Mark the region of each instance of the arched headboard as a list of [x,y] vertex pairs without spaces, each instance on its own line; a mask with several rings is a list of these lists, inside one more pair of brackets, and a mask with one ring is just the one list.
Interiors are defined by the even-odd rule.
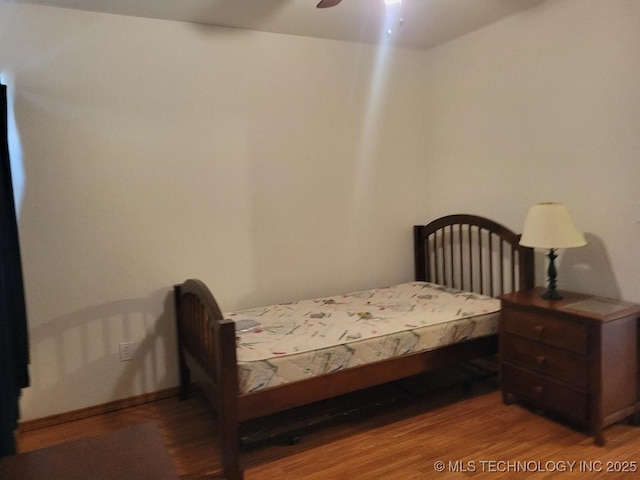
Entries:
[[466,214],[456,214],[440,218],[426,225],[414,225],[415,276],[417,280],[426,281],[462,290],[470,291],[490,296],[495,296],[523,289],[534,288],[534,264],[533,249],[519,245],[520,235],[492,220],[474,215]]

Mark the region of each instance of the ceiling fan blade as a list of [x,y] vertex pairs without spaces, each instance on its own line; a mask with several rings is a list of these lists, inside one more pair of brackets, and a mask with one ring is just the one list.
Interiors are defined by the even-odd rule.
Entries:
[[317,4],[317,8],[326,8],[335,6],[339,4],[342,0],[319,0],[321,1]]

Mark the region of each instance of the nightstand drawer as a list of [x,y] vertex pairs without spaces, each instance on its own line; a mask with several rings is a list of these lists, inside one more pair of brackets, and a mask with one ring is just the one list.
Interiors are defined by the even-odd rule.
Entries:
[[531,339],[586,355],[588,351],[588,329],[585,325],[544,315],[539,315],[532,312],[509,308],[503,308],[501,317],[502,329],[507,332],[522,336]]
[[585,422],[588,418],[588,398],[587,393],[549,379],[541,375],[534,374],[506,363],[502,363],[501,378],[505,393],[514,394],[531,401],[540,407],[554,411],[574,420]]
[[506,334],[502,337],[502,359],[534,371],[575,385],[586,389],[588,382],[588,371],[586,358],[561,350],[551,347],[539,342],[532,341],[522,337]]

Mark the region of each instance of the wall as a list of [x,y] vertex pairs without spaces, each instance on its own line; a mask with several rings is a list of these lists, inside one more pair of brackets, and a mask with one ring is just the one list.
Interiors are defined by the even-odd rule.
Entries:
[[[640,301],[640,176],[638,127],[640,123],[640,2],[621,0],[603,2],[596,0],[547,0],[543,4],[434,50],[428,53],[425,84],[427,95],[424,157],[429,160],[429,177],[438,179],[439,188],[433,189],[429,204],[438,205],[433,214],[470,209],[498,220],[520,232],[528,207],[541,201],[559,201],[567,203],[577,228],[585,233],[588,243],[585,247],[560,251],[558,287]],[[538,283],[544,282],[545,252],[538,252]]]
[[[421,178],[425,167],[421,151],[421,53],[401,51],[384,57],[374,48],[345,43],[42,7],[0,4],[0,70],[11,91],[20,141],[11,149],[26,173],[19,217],[32,350],[32,387],[26,390],[22,401],[23,419],[32,419],[177,385],[171,285],[195,276],[209,284],[225,310],[371,287],[412,278],[411,225],[430,220]],[[131,340],[136,351],[132,362],[119,362],[118,343]]]
[[[560,286],[640,301],[638,200],[640,98],[639,3],[622,0],[547,0],[542,5],[428,52],[386,51],[346,43],[28,6],[0,5],[0,70],[13,95],[21,161],[26,175],[20,209],[20,227],[32,347],[32,386],[24,393],[23,419],[36,418],[173,386],[177,383],[170,285],[192,276],[208,282],[225,310],[410,280],[412,273],[410,226],[454,211],[483,214],[519,231],[528,206],[542,200],[565,201],[590,244],[564,252],[560,260]],[[118,343],[129,340],[137,347],[133,362],[118,362]],[[539,278],[543,281],[544,258],[539,254]]]

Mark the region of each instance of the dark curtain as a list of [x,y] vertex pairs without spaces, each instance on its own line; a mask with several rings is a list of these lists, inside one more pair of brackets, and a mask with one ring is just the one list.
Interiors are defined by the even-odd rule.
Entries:
[[19,416],[18,403],[22,388],[29,386],[28,366],[29,360],[27,323],[16,215],[9,158],[8,137],[7,96],[6,86],[0,84],[0,195],[0,350],[0,457],[14,454],[16,450],[14,433],[16,429]]

